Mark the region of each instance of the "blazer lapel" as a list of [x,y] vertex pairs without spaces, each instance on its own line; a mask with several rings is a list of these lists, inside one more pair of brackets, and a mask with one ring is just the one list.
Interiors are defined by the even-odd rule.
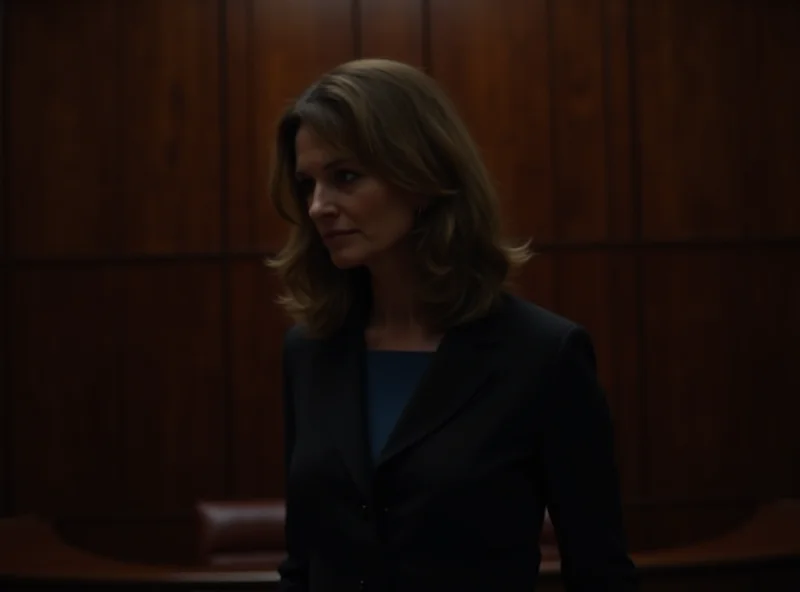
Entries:
[[416,443],[452,418],[491,378],[499,367],[496,361],[497,351],[496,344],[501,331],[499,314],[493,313],[481,319],[449,331],[445,336],[433,358],[430,367],[404,410],[376,464],[376,469]]
[[351,327],[347,327],[333,338],[320,342],[312,368],[312,393],[321,423],[325,425],[354,481],[365,496],[371,497],[371,463],[368,453],[363,397],[364,393],[363,378],[364,374],[363,363],[364,341],[363,332]]

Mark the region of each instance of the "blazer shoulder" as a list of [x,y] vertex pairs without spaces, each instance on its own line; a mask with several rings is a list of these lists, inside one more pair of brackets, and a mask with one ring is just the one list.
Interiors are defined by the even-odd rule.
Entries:
[[295,324],[284,333],[284,342],[287,346],[292,347],[301,342],[308,339],[308,334],[307,330],[303,325]]
[[284,334],[283,341],[283,354],[285,358],[293,358],[299,355],[317,341],[312,339],[306,327],[302,325],[296,324],[288,329]]
[[508,325],[512,330],[516,340],[524,344],[555,353],[559,352],[570,337],[576,334],[587,334],[586,329],[578,323],[532,302],[517,296],[509,295],[507,301],[507,319]]

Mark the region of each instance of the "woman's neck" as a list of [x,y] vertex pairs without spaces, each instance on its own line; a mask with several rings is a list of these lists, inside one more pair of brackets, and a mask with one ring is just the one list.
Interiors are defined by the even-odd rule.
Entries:
[[430,331],[420,310],[417,295],[418,283],[414,274],[410,272],[410,267],[401,267],[396,265],[384,270],[371,268],[370,273],[372,300],[370,316],[366,332],[367,345],[374,349],[414,349],[434,350],[438,344],[439,338]]

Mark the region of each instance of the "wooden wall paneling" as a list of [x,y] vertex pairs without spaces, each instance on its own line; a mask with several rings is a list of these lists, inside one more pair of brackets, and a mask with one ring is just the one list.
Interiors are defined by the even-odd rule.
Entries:
[[[698,3],[685,0],[639,0],[634,3],[636,106],[640,133],[643,230],[645,240],[662,241],[733,239],[753,235],[771,234],[771,228],[753,228],[750,213],[755,195],[764,204],[766,163],[775,148],[763,145],[763,101],[758,95],[783,92],[783,84],[771,89],[757,82],[763,77],[760,45],[759,14],[772,11],[772,4],[752,2],[731,3],[711,2]],[[794,68],[796,60],[775,56],[781,72]]]
[[232,336],[231,340],[232,378],[232,416],[229,428],[232,439],[231,457],[232,493],[235,498],[283,496],[284,481],[282,383],[282,347],[284,333],[291,323],[275,303],[279,288],[279,283],[274,273],[266,268],[261,260],[255,257],[248,260],[238,260],[233,263],[231,279]]
[[429,48],[429,32],[425,26],[427,22],[427,16],[424,12],[428,5],[422,0],[360,0],[360,55],[365,58],[374,57],[387,58],[402,61],[420,67],[427,66],[426,48]]
[[[7,38],[5,29],[7,8],[4,0],[0,0],[0,260],[5,264],[7,251],[7,220],[8,196],[6,158],[7,158],[6,141],[6,132],[8,121],[6,110],[7,88],[7,82],[5,69],[6,57],[5,46]],[[0,285],[0,294],[4,290]]]
[[[11,317],[8,299],[8,294],[10,275],[7,261],[4,254],[0,263],[0,517],[11,514],[12,492],[12,480],[10,459],[12,440],[12,425],[10,385],[10,376],[11,366],[9,362],[10,352],[10,332],[9,321]],[[0,203],[0,208],[5,204]]]
[[8,363],[9,341],[9,328],[8,323],[10,316],[7,297],[9,280],[8,266],[7,223],[8,193],[6,163],[6,137],[7,119],[6,108],[5,47],[6,35],[5,28],[6,24],[5,17],[7,8],[4,0],[0,0],[0,434],[0,497],[0,517],[11,514],[11,477],[10,473],[11,433],[10,417],[11,405],[9,394],[10,367]]
[[274,211],[267,190],[276,122],[284,109],[310,84],[329,69],[355,57],[356,45],[351,0],[233,0],[226,3],[227,11],[229,140],[228,144],[229,186],[230,248],[235,251],[258,252],[272,252],[279,249],[287,236],[287,227]]
[[9,358],[13,372],[10,391],[12,402],[11,432],[12,440],[13,509],[17,513],[39,513],[44,516],[67,516],[109,513],[119,510],[124,474],[120,445],[123,344],[120,339],[122,318],[118,306],[119,287],[116,274],[105,268],[37,268],[14,271],[12,281],[11,305],[13,312]]
[[605,0],[603,4],[604,109],[605,156],[608,212],[608,238],[612,241],[635,241],[641,234],[639,197],[634,192],[635,157],[634,152],[634,123],[631,75],[631,38],[630,23],[631,19],[630,0]]
[[228,458],[223,346],[221,266],[218,262],[192,263],[177,262],[152,266],[140,265],[116,271],[118,314],[122,317],[120,339],[122,354],[119,390],[121,413],[120,431],[122,486],[118,510],[124,515],[171,516],[190,509],[197,498],[221,498],[225,493],[226,463]]
[[761,4],[759,23],[761,27],[762,56],[757,74],[762,78],[758,94],[761,102],[757,116],[762,134],[761,145],[764,173],[756,190],[750,197],[747,218],[756,227],[751,231],[775,238],[800,238],[800,146],[800,68],[796,67],[800,60],[800,46],[796,35],[800,27],[800,5],[792,0],[782,0]]
[[217,252],[220,248],[220,168],[219,13],[217,0],[138,0],[116,3],[119,13],[121,86],[118,97],[121,105],[121,127],[110,127],[119,141],[121,169],[115,213],[123,219],[122,233],[127,251],[150,253]]
[[12,347],[13,446],[14,506],[17,512],[31,511],[62,518],[76,517],[172,514],[190,507],[196,496],[218,496],[223,489],[225,448],[221,369],[220,284],[218,268],[199,265],[185,267],[79,267],[37,268],[18,271],[13,282],[14,325]]
[[557,300],[558,289],[555,283],[555,258],[552,252],[537,252],[533,258],[518,272],[518,276],[513,279],[513,291],[519,295],[549,310],[555,310],[558,306]]
[[449,92],[479,145],[498,187],[503,206],[505,226],[510,234],[525,238],[531,237],[538,243],[551,242],[555,237],[553,222],[555,212],[551,147],[551,108],[549,87],[550,73],[548,61],[548,13],[546,0],[463,0],[457,3],[446,0],[430,0],[430,20],[431,72]]
[[800,299],[800,254],[796,248],[764,249],[745,247],[647,253],[644,268],[644,361],[649,457],[646,494],[653,500],[694,500],[769,499],[800,494],[796,472],[800,455],[800,441],[796,436],[800,406],[796,395],[800,390],[796,362],[800,355],[800,316],[796,304]]
[[[12,490],[11,468],[10,461],[12,438],[12,428],[10,384],[10,375],[11,367],[9,363],[10,351],[10,332],[9,321],[11,317],[8,299],[8,294],[10,274],[7,261],[4,254],[0,263],[0,517],[11,514]],[[0,203],[0,209],[5,204]]]
[[756,500],[698,499],[668,500],[662,499],[627,501],[625,509],[627,532],[632,548],[636,550],[661,549],[687,545],[715,537],[738,527],[752,516],[759,504]]
[[6,7],[6,74],[13,83],[7,84],[6,125],[7,166],[10,216],[11,247],[15,255],[29,257],[88,255],[105,252],[118,245],[127,222],[119,213],[119,180],[117,144],[114,132],[120,120],[118,88],[116,7],[121,3],[106,2],[43,0],[38,2],[9,2]]
[[606,392],[615,428],[615,445],[624,501],[637,500],[641,495],[642,440],[646,437],[641,424],[641,402],[639,396],[639,367],[638,310],[634,255],[626,252],[596,250],[583,252],[554,252],[554,279],[558,296],[557,312],[585,326],[592,336],[597,356],[598,376]]
[[[11,329],[10,324],[11,314],[8,296],[10,277],[9,265],[4,253],[0,258],[0,518],[12,513],[12,490],[11,457],[12,435],[12,401],[10,392],[11,366],[9,358],[11,354],[10,333]],[[0,209],[5,205],[0,201]]]
[[107,2],[45,0],[38,2],[14,2],[9,13],[9,75],[14,79],[9,98],[9,136],[14,250],[17,255],[27,257],[89,256],[217,250],[219,242],[219,148],[216,13],[214,0]]
[[[558,0],[549,2],[548,33],[549,75],[548,83],[550,96],[552,164],[554,168],[553,215],[550,222],[553,226],[553,239],[559,242],[600,242],[607,238],[613,206],[622,213],[630,210],[630,203],[614,203],[608,180],[607,112],[606,67],[603,0]],[[513,157],[523,162],[528,155],[518,154]],[[515,133],[525,133],[521,128]]]
[[191,565],[197,561],[197,551],[196,530],[193,513],[187,511],[179,514],[167,516],[150,516],[146,515],[130,516],[115,515],[62,518],[54,520],[55,528],[62,539],[73,546],[87,550],[101,556],[132,562],[179,565]]

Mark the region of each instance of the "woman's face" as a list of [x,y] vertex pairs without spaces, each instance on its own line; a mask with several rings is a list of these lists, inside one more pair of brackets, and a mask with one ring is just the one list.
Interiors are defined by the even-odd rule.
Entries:
[[388,254],[398,251],[414,225],[416,205],[414,198],[394,189],[367,171],[358,163],[338,152],[325,142],[308,126],[302,125],[296,136],[296,176],[302,195],[306,197],[309,215],[329,252],[333,263],[340,269],[374,265]]

